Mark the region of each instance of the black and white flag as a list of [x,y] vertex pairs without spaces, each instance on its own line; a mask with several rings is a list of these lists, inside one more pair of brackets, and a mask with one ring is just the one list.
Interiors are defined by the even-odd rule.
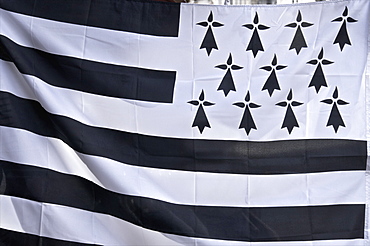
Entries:
[[135,0],[0,0],[0,245],[157,245],[314,246],[369,246],[369,222],[370,180],[367,173],[368,142],[370,138],[370,57],[369,36],[370,0],[341,0],[291,5],[225,6],[181,4]]

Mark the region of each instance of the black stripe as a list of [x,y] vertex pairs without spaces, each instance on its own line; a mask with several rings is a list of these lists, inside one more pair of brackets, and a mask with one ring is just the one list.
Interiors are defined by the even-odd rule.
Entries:
[[84,246],[97,245],[95,244],[89,244],[73,242],[66,241],[55,239],[29,234],[18,232],[13,231],[0,228],[0,245],[3,246],[50,246]]
[[44,110],[38,102],[26,99],[22,99],[6,92],[0,92],[0,125],[28,130],[41,135],[60,139],[80,153],[105,157],[128,164],[149,167],[179,170],[228,173],[253,174],[277,174],[300,173],[354,170],[366,170],[367,146],[366,141],[361,141],[337,139],[321,139],[260,142],[180,139],[149,136],[96,127],[88,126],[67,117],[50,114]]
[[170,3],[160,3],[149,1],[114,0],[35,0],[0,0],[0,8],[14,12],[52,20],[96,27],[149,35],[174,37],[178,36],[179,29],[180,9],[180,4]]
[[104,189],[82,178],[41,168],[0,161],[0,172],[3,176],[5,186],[0,189],[4,195],[20,197],[25,199],[73,207],[99,213],[108,214],[142,227],[161,232],[192,237],[210,238],[227,240],[250,241],[292,241],[346,239],[364,238],[365,205],[345,205],[286,207],[255,207],[251,208],[239,207],[223,207],[183,205],[173,204],[153,199],[119,194]]
[[7,61],[13,62],[21,73],[36,76],[45,82],[55,86],[106,96],[155,102],[172,103],[176,76],[176,71],[166,71],[154,70],[116,65],[96,62],[65,56],[51,54],[35,49],[21,46],[13,42],[9,39],[0,35],[0,59]]

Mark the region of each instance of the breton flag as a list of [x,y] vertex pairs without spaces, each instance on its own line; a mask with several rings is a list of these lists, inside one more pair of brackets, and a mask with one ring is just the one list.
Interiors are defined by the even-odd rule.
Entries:
[[180,4],[131,0],[0,0],[0,245],[157,245],[314,246],[369,246],[369,222],[370,180],[367,170],[368,142],[370,138],[370,81],[369,34],[370,0],[341,0],[293,5],[223,6]]

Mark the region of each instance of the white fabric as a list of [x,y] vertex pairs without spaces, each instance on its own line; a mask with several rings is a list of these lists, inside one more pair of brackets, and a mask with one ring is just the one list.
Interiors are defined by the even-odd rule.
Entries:
[[[69,117],[85,124],[147,135],[194,139],[209,139],[265,141],[292,139],[339,139],[370,140],[370,40],[364,42],[364,34],[369,32],[369,12],[361,10],[370,8],[370,0],[339,0],[319,3],[276,6],[214,6],[182,4],[179,37],[156,37],[62,23],[13,13],[0,9],[0,34],[23,46],[35,48],[55,54],[87,59],[92,61],[177,72],[173,104],[142,102],[132,100],[106,97],[55,87],[33,76],[20,74],[12,63],[0,61],[0,89],[20,97],[38,101],[50,113]],[[124,194],[151,198],[177,204],[212,206],[249,207],[265,207],[352,204],[366,204],[365,239],[294,242],[238,242],[176,236],[147,230],[110,216],[52,204],[42,203],[14,197],[0,195],[0,228],[69,241],[110,245],[182,245],[311,246],[370,246],[370,217],[369,213],[370,193],[370,163],[366,171],[349,171],[280,175],[244,175],[192,172],[138,167],[104,158],[77,153],[60,140],[44,137],[27,131],[1,126],[0,131],[0,160],[15,162],[19,165],[36,166],[84,178],[108,190]],[[333,41],[340,27],[340,23],[332,22],[346,7],[361,21],[348,25],[348,32],[353,42],[351,46],[346,45],[342,52]],[[324,46],[324,58],[335,62],[323,68],[329,87],[323,87],[319,94],[308,86],[315,67],[306,63],[317,57]],[[339,87],[339,97],[350,103],[339,108],[346,126],[335,132],[331,126],[326,126],[331,106],[320,101],[332,97],[335,86]],[[254,12],[258,12],[261,23],[270,27],[269,31],[259,31],[265,50],[254,59],[250,51],[245,51],[253,31],[242,26],[253,22]],[[247,135],[239,126],[243,110],[232,104],[244,101],[247,91],[251,92],[251,100],[262,106],[252,112],[258,128]],[[303,30],[308,46],[298,55],[289,48],[295,30],[283,26],[295,21],[299,9],[304,20],[315,24]],[[286,108],[277,107],[276,103],[286,100],[290,88],[294,99],[305,104],[293,109],[299,123],[299,128],[294,128],[291,134],[281,127]],[[198,99],[202,90],[205,90],[205,100],[216,104],[211,107],[204,107],[211,125],[201,133],[192,125],[196,110],[188,101]],[[214,67],[226,62],[231,53],[234,63],[244,68],[232,72],[237,90],[226,97],[217,89],[226,71]],[[225,25],[213,29],[219,49],[211,52],[210,57],[200,46],[207,28],[195,24],[206,20],[211,10],[216,21]],[[289,66],[277,73],[281,88],[271,97],[261,89],[269,73],[259,68],[270,65],[276,53],[279,64]]]

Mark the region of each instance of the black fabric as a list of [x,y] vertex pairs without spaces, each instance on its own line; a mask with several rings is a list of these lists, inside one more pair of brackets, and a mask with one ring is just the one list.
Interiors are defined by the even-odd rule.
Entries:
[[44,237],[39,236],[35,235],[17,232],[0,228],[0,246],[25,246],[29,245],[46,246],[87,246],[98,245],[96,244],[89,244],[73,242],[66,241]]
[[0,92],[0,125],[24,129],[41,135],[60,139],[77,151],[81,153],[105,157],[128,164],[148,167],[195,171],[226,173],[269,174],[303,173],[348,170],[366,170],[367,148],[366,141],[335,139],[324,139],[296,140],[261,142],[243,141],[205,140],[182,139],[150,136],[103,128],[89,126],[67,117],[55,115],[45,111],[38,102],[18,97],[6,92]]
[[7,61],[13,62],[17,68],[21,73],[36,76],[45,82],[55,86],[106,96],[155,102],[172,103],[176,76],[176,71],[167,71],[153,70],[102,63],[64,56],[51,54],[31,48],[21,46],[13,42],[9,39],[0,35],[0,59]]
[[180,4],[134,0],[52,0],[54,1],[46,0],[0,0],[0,8],[10,11],[42,18],[76,24],[122,31],[159,36],[178,37],[180,14]]
[[207,238],[256,242],[263,241],[296,241],[364,238],[365,204],[360,204],[296,207],[227,207],[180,205],[148,198],[125,195],[106,190],[80,177],[64,174],[42,168],[0,161],[0,172],[5,180],[6,186],[1,188],[2,194],[36,201],[62,205],[110,215],[114,216],[139,226],[161,232],[185,236]]

